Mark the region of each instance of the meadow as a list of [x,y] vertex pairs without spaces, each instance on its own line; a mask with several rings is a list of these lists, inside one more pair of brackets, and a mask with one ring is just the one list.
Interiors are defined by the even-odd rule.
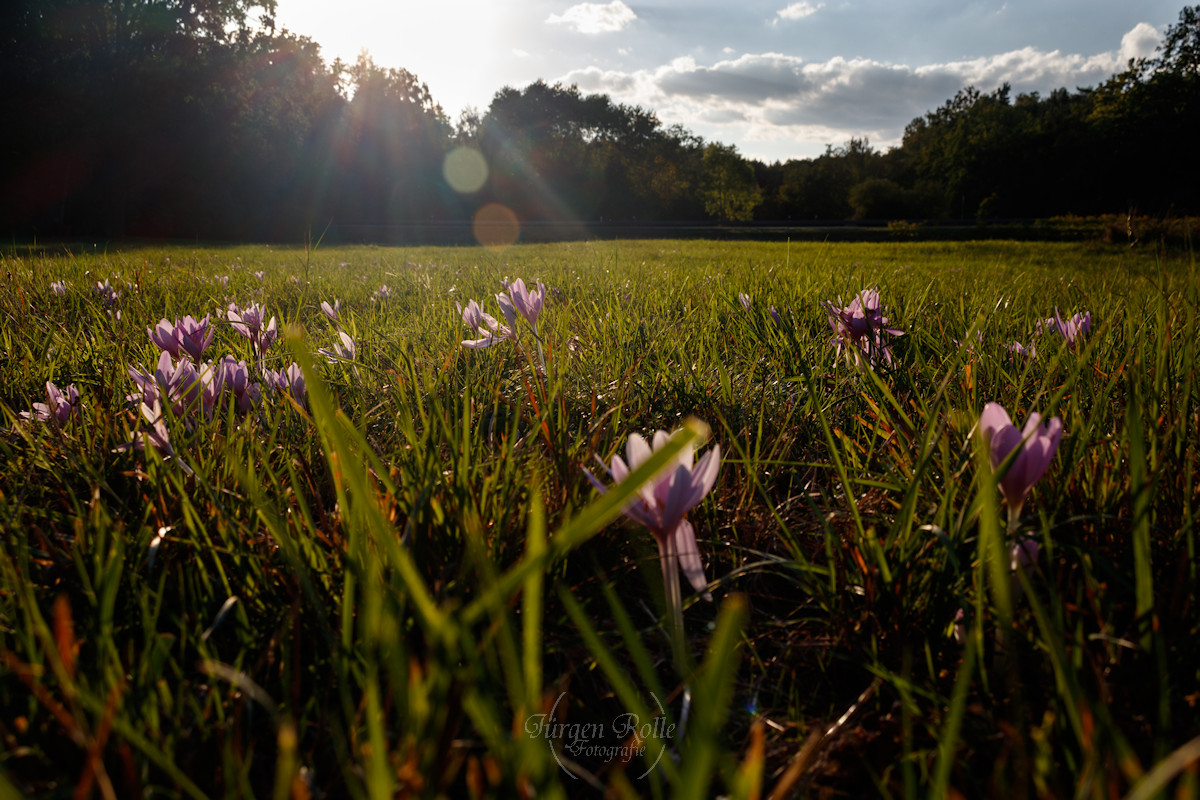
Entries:
[[1200,415],[1196,362],[1199,288],[1191,252],[1115,245],[999,242],[861,244],[602,241],[504,248],[261,247],[4,247],[0,305],[0,797],[329,798],[452,797],[1200,797],[1200,627],[1195,522]]

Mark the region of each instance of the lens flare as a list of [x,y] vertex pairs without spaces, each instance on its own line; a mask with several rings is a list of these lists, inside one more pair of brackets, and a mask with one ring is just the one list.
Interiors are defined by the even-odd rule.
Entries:
[[485,247],[503,249],[515,243],[519,235],[519,223],[516,215],[510,208],[498,203],[488,203],[480,208],[476,213],[473,220],[473,230],[476,240]]
[[489,172],[485,159],[478,150],[465,147],[458,147],[448,153],[443,161],[443,175],[448,184],[456,191],[462,194],[469,194],[479,191],[487,180]]

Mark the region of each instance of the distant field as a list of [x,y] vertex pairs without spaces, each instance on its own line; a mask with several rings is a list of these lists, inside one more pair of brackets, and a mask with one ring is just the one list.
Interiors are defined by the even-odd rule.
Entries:
[[[1185,252],[1137,246],[989,241],[885,244],[627,240],[504,248],[5,248],[0,286],[0,797],[1194,797],[1200,794],[1200,649],[1195,512],[1200,501],[1200,345],[1195,260]],[[628,437],[681,430],[640,473],[616,484],[613,457],[642,458]],[[685,510],[700,557],[659,560],[688,541],[676,524]],[[1044,425],[1020,432],[993,427],[997,402],[1020,430],[1032,412]]]

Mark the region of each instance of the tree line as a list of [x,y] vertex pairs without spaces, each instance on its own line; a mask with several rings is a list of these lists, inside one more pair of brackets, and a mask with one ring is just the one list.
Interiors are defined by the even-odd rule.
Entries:
[[[274,27],[275,0],[10,0],[0,7],[0,102],[8,112],[0,135],[0,233],[16,236],[157,236],[293,240],[328,224],[387,225],[466,220],[484,203],[502,203],[523,220],[776,220],[1004,218],[1121,212],[1198,213],[1196,134],[1200,93],[1200,6],[1184,7],[1153,58],[1133,61],[1098,87],[1013,95],[1008,85],[986,94],[970,86],[907,126],[900,146],[882,152],[855,138],[816,157],[768,164],[744,158],[732,145],[706,141],[680,125],[664,126],[649,109],[539,81],[523,88],[502,87],[484,112],[469,110],[452,123],[421,80],[407,70],[380,67],[365,52],[352,64],[325,61],[313,40]],[[446,155],[460,147],[479,153],[490,170],[482,185],[456,190],[442,171]]]

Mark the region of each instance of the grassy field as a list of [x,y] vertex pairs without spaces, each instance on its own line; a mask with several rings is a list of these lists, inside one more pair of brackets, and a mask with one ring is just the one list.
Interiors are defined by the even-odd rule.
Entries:
[[[0,304],[0,797],[640,797],[1195,797],[1200,795],[1200,630],[1195,523],[1200,415],[1195,259],[1142,247],[1032,243],[779,244],[621,241],[484,248],[6,248]],[[1032,413],[1058,419],[1017,446],[980,420],[989,402],[1003,406],[1019,430]],[[496,297],[514,279],[546,286],[541,314],[506,318]],[[211,315],[179,350],[171,322]],[[678,430],[645,462],[634,439]],[[701,556],[672,558],[689,522]],[[867,289],[878,290],[879,313],[853,313]]]

